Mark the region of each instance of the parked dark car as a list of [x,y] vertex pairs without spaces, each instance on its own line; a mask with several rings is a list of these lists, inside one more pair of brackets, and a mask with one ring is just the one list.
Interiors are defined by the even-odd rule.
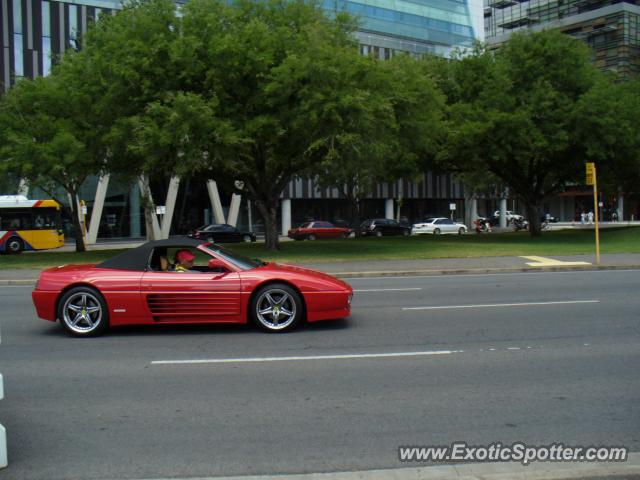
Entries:
[[378,237],[392,235],[398,235],[409,236],[411,233],[411,227],[403,225],[392,219],[367,219],[360,226],[360,234],[363,236],[376,236]]
[[238,242],[256,242],[256,236],[254,232],[243,231],[231,225],[225,224],[212,224],[207,226],[203,226],[189,233],[188,236],[192,238],[200,239],[215,243]]
[[310,222],[307,222],[298,227],[288,231],[288,237],[297,240],[312,240],[330,238],[346,238],[350,236],[352,232],[352,230],[348,228],[338,227],[329,222],[323,221],[314,221]]

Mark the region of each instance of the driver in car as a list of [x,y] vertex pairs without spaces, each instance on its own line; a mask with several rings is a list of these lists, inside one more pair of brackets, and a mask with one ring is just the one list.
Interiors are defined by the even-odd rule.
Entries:
[[194,261],[196,257],[189,249],[181,249],[176,252],[175,257],[175,262],[173,271],[181,273],[184,272],[195,272],[198,270],[193,270]]

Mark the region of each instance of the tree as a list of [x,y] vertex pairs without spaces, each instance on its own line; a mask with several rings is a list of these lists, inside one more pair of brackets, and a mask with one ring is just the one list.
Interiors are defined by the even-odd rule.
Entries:
[[228,126],[227,135],[205,152],[204,161],[184,162],[184,168],[241,180],[244,184],[243,192],[252,200],[264,220],[267,249],[278,249],[277,210],[280,195],[287,183],[297,175],[315,174],[324,156],[316,146],[339,134],[341,122],[340,112],[347,101],[361,106],[364,100],[345,76],[350,77],[357,68],[345,70],[351,63],[361,65],[356,44],[351,35],[354,25],[350,19],[339,13],[335,19],[329,19],[319,5],[302,1],[271,0],[263,2],[241,0],[227,5],[216,0],[194,0],[183,7],[183,32],[178,44],[176,60],[180,59],[183,85],[207,102],[215,96],[218,102],[216,116]]
[[[152,104],[171,101],[171,95],[180,90],[180,74],[173,59],[173,49],[180,31],[180,19],[176,15],[176,5],[168,0],[131,0],[124,4],[123,9],[114,16],[103,16],[89,31],[84,39],[82,51],[77,54],[83,61],[72,65],[63,57],[59,69],[82,79],[83,88],[90,92],[95,101],[88,105],[96,133],[96,143],[105,148],[105,169],[131,182],[142,180],[144,187],[141,191],[148,237],[154,239],[152,220],[156,210],[150,199],[148,186],[152,177],[166,179],[175,174],[180,162],[176,148],[163,150],[162,166],[157,164],[159,151],[150,152],[138,143],[137,133]],[[171,163],[165,158],[173,155]]]
[[640,125],[638,121],[638,112],[640,112],[640,80],[629,80],[617,82],[615,78],[604,77],[581,99],[576,113],[579,137],[586,150],[586,157],[596,163],[598,183],[601,190],[614,192],[619,189],[627,193],[640,193]]
[[[99,173],[104,165],[92,147],[93,131],[87,117],[85,106],[89,102],[82,90],[64,76],[54,75],[33,80],[21,80],[5,94],[0,103],[0,134],[2,138],[0,149],[0,169],[2,174],[11,174],[16,177],[28,179],[30,186],[40,188],[57,201],[66,209],[73,221],[76,245],[76,251],[85,251],[84,234],[80,222],[76,199],[81,185],[89,175]],[[64,199],[55,198],[60,189],[69,194],[72,200],[68,207]]]
[[429,64],[407,55],[398,55],[389,60],[384,61],[363,57],[342,67],[343,79],[353,84],[340,89],[347,92],[336,110],[337,120],[336,133],[317,141],[313,146],[322,153],[324,159],[320,167],[319,181],[322,186],[339,186],[352,206],[352,221],[359,220],[359,201],[369,193],[378,180],[392,181],[405,176],[410,176],[423,169],[436,152],[437,140],[442,131],[441,120],[444,98],[435,86],[429,74]]
[[537,33],[517,33],[496,52],[489,52],[478,46],[471,54],[441,67],[440,78],[443,83],[452,82],[446,90],[449,104],[448,137],[440,157],[448,168],[459,171],[490,171],[524,201],[533,237],[540,234],[541,205],[544,198],[559,191],[568,183],[579,178],[584,169],[585,151],[576,132],[576,112],[581,99],[594,85],[598,76],[596,68],[590,63],[589,50],[584,44],[559,32],[547,30]]

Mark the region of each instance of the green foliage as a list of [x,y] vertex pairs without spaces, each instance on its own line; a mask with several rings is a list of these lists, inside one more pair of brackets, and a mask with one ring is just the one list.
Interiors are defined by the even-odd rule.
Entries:
[[587,158],[596,163],[599,187],[611,191],[621,190],[627,193],[640,193],[640,124],[637,119],[640,111],[640,80],[629,80],[616,83],[605,77],[598,82],[580,101],[576,112],[578,136],[585,149]]
[[[92,141],[96,136],[85,108],[87,99],[82,91],[64,75],[53,75],[49,77],[20,81],[4,95],[0,104],[0,130],[2,137],[0,149],[0,174],[29,180],[30,187],[39,187],[55,199],[55,192],[62,189],[74,198],[88,175],[99,173],[104,165],[94,150]],[[77,250],[84,250],[83,237],[77,216],[75,201],[68,207],[74,222]],[[74,63],[73,54],[69,54],[69,62]],[[58,199],[59,203],[64,204],[66,199]]]
[[539,234],[539,209],[544,197],[557,192],[565,185],[580,178],[587,158],[576,127],[576,113],[582,97],[588,93],[596,83],[598,72],[590,62],[588,49],[583,43],[555,31],[545,31],[537,33],[517,33],[496,52],[489,52],[479,47],[470,55],[463,57],[458,61],[439,65],[439,83],[445,84],[449,102],[448,119],[448,140],[441,152],[441,159],[447,167],[460,172],[490,172],[525,201],[533,235]]

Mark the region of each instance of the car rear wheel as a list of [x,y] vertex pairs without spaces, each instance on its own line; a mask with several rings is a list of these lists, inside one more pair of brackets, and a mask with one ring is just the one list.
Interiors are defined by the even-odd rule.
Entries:
[[433,235],[438,235],[442,232],[441,231],[439,228],[435,228],[433,233],[435,234]]
[[349,232],[345,232],[341,234],[342,238],[345,239],[346,239],[350,237],[350,233]]
[[58,303],[58,317],[64,329],[72,335],[81,337],[96,336],[102,334],[108,326],[109,320],[108,310],[105,302],[101,294],[92,288],[84,287],[75,287],[63,294]]
[[246,243],[248,243],[252,241],[251,236],[249,235],[244,235],[243,237],[243,241]]
[[410,231],[405,229],[404,231],[403,229],[402,235],[404,236],[408,236],[410,235]]
[[23,243],[20,238],[16,237],[11,237],[6,243],[6,251],[11,254],[18,254],[22,252],[23,248]]
[[316,240],[316,238],[315,234],[309,234],[307,238],[307,239],[312,241]]
[[459,227],[458,233],[459,235],[463,235],[465,233],[465,229],[461,227],[460,229]]
[[383,235],[381,230],[376,230],[375,232],[375,236],[378,237],[382,237],[382,235]]
[[259,289],[253,297],[250,306],[250,312],[252,319],[259,327],[268,332],[282,332],[294,328],[300,321],[303,315],[303,304],[299,294],[294,289],[287,285],[283,284],[270,284]]

